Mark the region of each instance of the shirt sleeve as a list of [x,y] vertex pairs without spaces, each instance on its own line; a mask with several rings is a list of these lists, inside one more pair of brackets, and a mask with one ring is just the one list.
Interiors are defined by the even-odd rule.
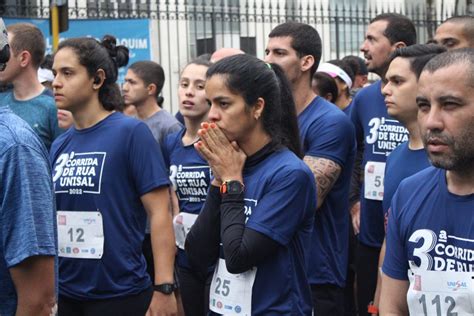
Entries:
[[247,227],[263,234],[269,237],[282,245],[287,245],[292,239],[295,233],[304,221],[309,209],[312,213],[316,208],[316,191],[314,178],[312,174],[301,169],[289,170],[282,169],[275,172],[275,175],[270,182],[265,184],[267,188],[266,192],[263,197],[259,200],[257,205],[247,223]]
[[51,178],[51,172],[46,154],[28,146],[22,145],[13,145],[0,157],[1,173],[1,193],[2,201],[0,213],[0,223],[1,241],[4,252],[5,263],[8,268],[17,265],[27,258],[38,255],[56,256],[57,252],[56,214],[55,201]]
[[407,272],[408,270],[408,261],[406,248],[400,230],[401,229],[400,224],[401,210],[402,206],[400,194],[401,189],[399,188],[393,197],[391,205],[388,211],[388,225],[386,237],[386,253],[382,269],[385,274],[392,278],[400,280],[408,280]]
[[129,142],[129,157],[130,171],[138,192],[140,196],[160,187],[169,185],[169,178],[166,166],[165,165],[160,145],[155,140],[150,130],[144,123],[140,122],[133,130]]
[[307,142],[308,144],[308,149],[304,155],[328,159],[335,162],[344,169],[349,151],[354,148],[354,128],[347,116],[341,112],[340,115],[333,115],[324,120],[325,121],[315,122],[318,124],[312,124],[308,133],[309,138]]

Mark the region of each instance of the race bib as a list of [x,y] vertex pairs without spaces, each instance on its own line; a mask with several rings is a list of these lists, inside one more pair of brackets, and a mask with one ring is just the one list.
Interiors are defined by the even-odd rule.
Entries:
[[103,222],[102,217],[100,212],[57,211],[58,238],[59,257],[91,259],[100,259],[103,254],[104,243]]
[[379,162],[368,161],[365,166],[364,179],[364,192],[365,192],[364,196],[366,199],[382,201],[383,200],[384,188],[385,163]]
[[187,234],[188,234],[191,228],[194,224],[198,216],[197,214],[193,214],[184,212],[182,212],[174,217],[173,222],[176,244],[179,248],[184,250],[184,246]]
[[408,273],[410,285],[407,295],[407,299],[410,315],[431,316],[455,316],[474,315],[474,292],[473,279],[474,273],[470,272],[429,271],[418,269],[413,271],[409,270]]
[[228,272],[225,263],[224,259],[219,259],[218,263],[214,272],[210,289],[210,296],[209,307],[213,312],[225,315],[240,315],[251,316],[252,296],[252,290],[256,275],[257,268],[253,268],[243,273],[237,274],[232,274]]

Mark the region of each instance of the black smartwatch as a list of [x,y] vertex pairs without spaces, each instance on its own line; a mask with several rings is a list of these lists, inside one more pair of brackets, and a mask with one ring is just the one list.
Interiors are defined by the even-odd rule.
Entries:
[[235,180],[226,180],[228,181],[224,181],[220,187],[220,192],[222,195],[225,194],[241,194],[244,190],[244,184],[239,181]]
[[162,283],[164,284],[153,285],[154,292],[155,291],[157,291],[162,293],[168,295],[172,294],[175,289],[175,285],[171,283]]

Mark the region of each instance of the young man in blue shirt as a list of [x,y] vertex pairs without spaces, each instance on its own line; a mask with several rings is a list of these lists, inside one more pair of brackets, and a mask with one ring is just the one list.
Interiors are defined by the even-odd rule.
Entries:
[[312,291],[314,315],[342,315],[344,311],[344,290],[348,258],[348,235],[349,229],[348,196],[350,180],[355,152],[354,129],[348,117],[333,104],[316,95],[311,86],[312,78],[321,60],[321,42],[318,32],[308,24],[290,22],[279,25],[270,32],[267,46],[265,61],[275,63],[282,67],[290,83],[298,117],[298,122],[301,142],[303,146],[304,160],[314,174],[317,187],[317,207],[315,211],[315,225],[312,235],[312,246],[309,251],[308,276]]
[[418,118],[422,138],[430,160],[434,167],[430,167],[402,182],[392,200],[387,233],[387,250],[383,268],[381,302],[381,314],[392,315],[431,315],[435,314],[464,315],[473,314],[472,299],[472,283],[474,243],[474,232],[472,211],[474,207],[474,83],[472,75],[474,71],[474,49],[466,48],[443,53],[430,60],[424,68],[419,80],[419,88],[417,96]]

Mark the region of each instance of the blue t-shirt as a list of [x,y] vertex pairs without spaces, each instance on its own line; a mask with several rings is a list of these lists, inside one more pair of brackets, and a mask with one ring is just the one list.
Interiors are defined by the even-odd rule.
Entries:
[[[363,174],[367,162],[376,162],[385,163],[386,159],[390,152],[403,142],[408,141],[408,130],[397,121],[393,119],[388,115],[383,96],[381,92],[381,81],[379,80],[371,85],[362,89],[358,92],[353,100],[351,112],[351,118],[356,130],[356,139],[358,148],[363,148],[363,158],[361,167]],[[359,241],[366,246],[377,247],[381,247],[385,235],[384,228],[384,219],[382,205],[382,200],[369,199],[365,198],[365,192],[364,183],[362,183],[360,199],[360,232],[358,235]]]
[[[195,149],[193,144],[185,146],[182,141],[185,132],[185,128],[180,131],[169,135],[165,139],[163,145],[163,154],[165,162],[170,171],[170,180],[178,199],[180,212],[184,212],[194,214],[199,214],[206,199],[211,177],[211,170],[208,164]],[[178,248],[177,263],[178,266],[191,268],[186,257],[184,250]]]
[[345,109],[341,110],[349,117],[351,116],[351,113],[353,102],[352,100],[351,102]]
[[393,196],[402,180],[432,165],[424,148],[421,149],[413,150],[409,148],[408,142],[405,142],[392,151],[392,152],[387,158],[385,171],[384,188],[383,207],[384,215],[386,216]]
[[57,110],[54,99],[47,93],[47,88],[40,95],[28,100],[19,100],[15,99],[13,91],[4,92],[0,94],[0,99],[3,105],[8,105],[12,111],[28,123],[32,129],[36,132],[43,142],[48,150],[50,149],[52,143],[62,132],[58,125],[57,114]]
[[6,107],[0,106],[0,236],[0,315],[6,316],[15,315],[17,303],[17,297],[9,269],[19,264],[29,257],[40,255],[55,256],[57,252],[56,219],[56,213],[49,160],[45,147],[29,126]]
[[413,262],[415,266],[423,270],[434,271],[474,272],[473,254],[474,250],[474,227],[473,222],[474,194],[459,196],[449,192],[447,187],[446,170],[430,167],[402,181],[392,200],[391,207],[389,213],[387,237],[387,248],[383,268],[383,272],[393,279],[408,280],[409,262]]
[[311,315],[312,308],[311,295],[306,273],[307,256],[310,245],[314,219],[314,211],[316,207],[316,191],[314,177],[306,164],[286,148],[275,151],[263,160],[253,166],[244,168],[243,177],[245,188],[244,196],[245,212],[247,219],[246,226],[270,238],[279,244],[278,251],[258,266],[252,292],[252,315]]
[[348,195],[355,154],[355,135],[354,128],[349,118],[339,108],[318,96],[306,108],[298,117],[301,140],[303,144],[305,156],[310,156],[328,159],[338,164],[341,168],[341,173],[323,202],[319,210],[314,209],[315,215],[315,228],[312,234],[312,246],[310,250],[308,273],[310,284],[333,284],[344,288],[348,261],[349,206]]
[[[83,300],[112,298],[140,293],[150,285],[150,279],[146,271],[146,264],[142,252],[142,244],[145,232],[146,212],[139,197],[155,189],[169,184],[168,176],[159,145],[154,139],[149,129],[144,123],[119,113],[113,113],[92,127],[80,130],[71,127],[54,142],[50,153],[53,164],[53,180],[55,188],[58,210],[65,211],[100,212],[103,220],[104,242],[104,251],[101,259],[82,259],[61,257],[59,261],[59,286],[60,294],[75,299]],[[59,249],[60,254],[67,249]]]

